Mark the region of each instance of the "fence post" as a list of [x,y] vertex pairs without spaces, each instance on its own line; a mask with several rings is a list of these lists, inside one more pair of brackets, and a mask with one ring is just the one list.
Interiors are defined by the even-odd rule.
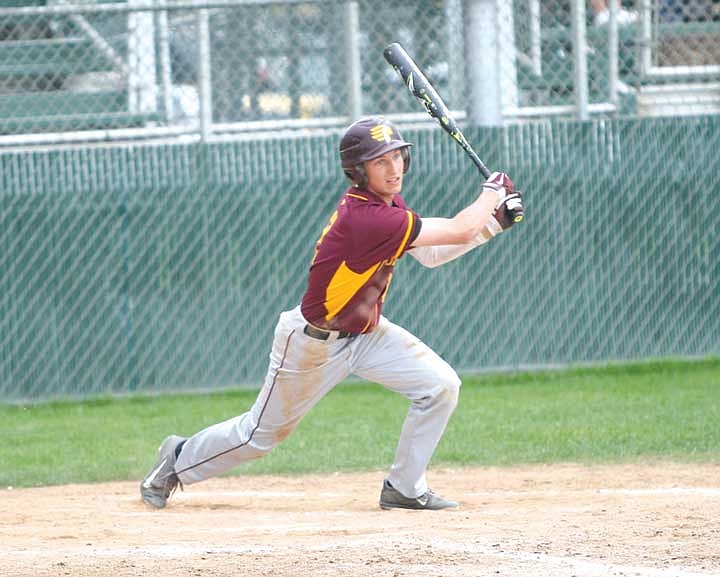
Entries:
[[618,94],[619,86],[619,47],[618,24],[617,17],[619,6],[619,0],[609,0],[608,45],[608,99],[613,105],[617,107],[619,102]]
[[587,52],[587,48],[585,0],[573,0],[571,13],[572,18],[574,69],[574,81],[576,104],[576,115],[579,120],[586,120],[589,118]]
[[204,141],[208,140],[212,132],[213,113],[212,96],[211,73],[210,37],[209,26],[209,12],[207,8],[198,10],[196,18],[197,25],[198,45],[198,73],[200,113],[200,125],[201,139]]
[[471,0],[468,5],[466,32],[466,58],[469,96],[468,103],[468,116],[471,122],[476,125],[497,126],[503,124],[503,109],[517,107],[518,95],[516,72],[516,51],[513,20],[513,2],[509,0]]
[[502,121],[500,76],[498,66],[499,37],[496,25],[497,17],[496,0],[469,0],[466,27],[466,54],[468,89],[468,117],[471,123],[477,125],[501,125]]
[[361,117],[363,111],[361,78],[362,72],[361,65],[359,41],[359,24],[358,5],[357,1],[350,1],[345,3],[344,8],[344,27],[345,49],[346,66],[348,82],[348,96],[349,104],[348,111],[351,122]]
[[[158,88],[156,80],[156,64],[154,20],[153,13],[148,11],[139,11],[128,13],[128,60],[129,64],[128,87],[128,94],[129,110],[134,113],[145,114],[155,112],[157,108],[157,98]],[[145,7],[152,4],[152,0],[130,0],[130,6]]]
[[445,13],[447,21],[447,30],[448,44],[447,48],[448,58],[448,104],[450,108],[457,108],[464,98],[465,90],[464,86],[465,72],[464,57],[462,47],[464,43],[463,24],[463,0],[446,0]]
[[170,124],[174,116],[172,88],[172,69],[170,49],[170,43],[167,11],[161,11],[157,15],[158,38],[159,42],[160,60],[160,71],[162,88],[163,106],[163,111],[166,123]]

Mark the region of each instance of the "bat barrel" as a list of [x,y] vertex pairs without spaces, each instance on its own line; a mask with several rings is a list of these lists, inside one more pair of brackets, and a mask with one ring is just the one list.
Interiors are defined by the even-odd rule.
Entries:
[[[491,172],[479,157],[462,133],[449,111],[446,105],[422,71],[402,46],[398,42],[387,45],[383,52],[384,58],[396,71],[401,77],[409,91],[422,103],[429,115],[437,120],[442,128],[461,146],[476,166],[485,179],[489,178]],[[523,219],[523,213],[514,214],[514,221],[518,222]]]
[[388,45],[384,50],[384,56],[386,60],[392,64],[398,60],[395,55],[399,53],[403,53],[407,54],[400,44],[395,42]]

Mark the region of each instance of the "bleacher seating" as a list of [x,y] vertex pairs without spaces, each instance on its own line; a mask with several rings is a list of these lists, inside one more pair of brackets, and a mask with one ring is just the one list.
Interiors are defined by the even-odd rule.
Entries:
[[[518,62],[521,69],[518,75],[521,89],[532,98],[533,93],[543,100],[544,105],[567,104],[572,101],[574,77],[571,30],[566,27],[542,30],[542,74],[536,74],[526,62]],[[660,23],[655,30],[655,43],[659,46],[673,41],[689,47],[696,46],[696,53],[687,57],[687,62],[668,62],[667,65],[720,64],[720,45],[716,42],[720,34],[720,22],[715,21],[699,22],[684,22]],[[689,82],[698,81],[697,73],[689,71],[685,74],[675,74],[662,77],[643,75],[640,66],[640,50],[642,43],[638,26],[619,26],[618,31],[619,46],[618,69],[620,81],[626,85],[639,91],[648,86],[675,84],[685,87]],[[590,102],[599,102],[607,99],[609,59],[607,28],[589,26],[587,30],[588,48],[587,56]],[[625,95],[624,106],[634,113],[636,107]],[[709,38],[708,47],[715,47],[714,54],[709,48],[702,54],[703,40]]]
[[[11,134],[128,127],[139,126],[156,119],[155,115],[129,113],[127,83],[116,62],[109,58],[77,24],[77,17],[66,15],[0,16],[0,134]],[[91,22],[93,28],[122,55],[126,49],[125,13],[116,18],[104,16]],[[44,6],[47,0],[0,0],[0,8],[10,8],[22,6]]]

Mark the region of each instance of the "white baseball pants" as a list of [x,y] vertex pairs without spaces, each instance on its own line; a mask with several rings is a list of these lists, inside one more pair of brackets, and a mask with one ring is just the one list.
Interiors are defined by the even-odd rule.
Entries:
[[335,331],[324,341],[308,336],[303,331],[306,324],[299,307],[281,314],[275,331],[268,372],[256,401],[248,412],[204,429],[187,440],[176,463],[176,471],[182,483],[192,484],[220,474],[246,461],[260,457],[270,451],[289,435],[305,414],[337,384],[351,374],[380,384],[407,397],[411,402],[388,478],[392,485],[407,497],[418,497],[427,490],[425,471],[457,403],[461,381],[451,366],[420,340],[404,329],[382,317],[376,329],[371,333],[340,339]]

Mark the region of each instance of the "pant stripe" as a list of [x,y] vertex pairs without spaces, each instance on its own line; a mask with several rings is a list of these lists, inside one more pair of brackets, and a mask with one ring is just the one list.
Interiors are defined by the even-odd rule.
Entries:
[[281,361],[273,376],[272,382],[267,396],[259,415],[257,424],[246,441],[201,461],[176,472],[179,475],[200,466],[246,445],[251,441],[255,432],[260,427],[260,422],[268,404],[276,383],[276,381],[279,370],[283,368],[290,342],[295,330],[293,329],[288,336]]

